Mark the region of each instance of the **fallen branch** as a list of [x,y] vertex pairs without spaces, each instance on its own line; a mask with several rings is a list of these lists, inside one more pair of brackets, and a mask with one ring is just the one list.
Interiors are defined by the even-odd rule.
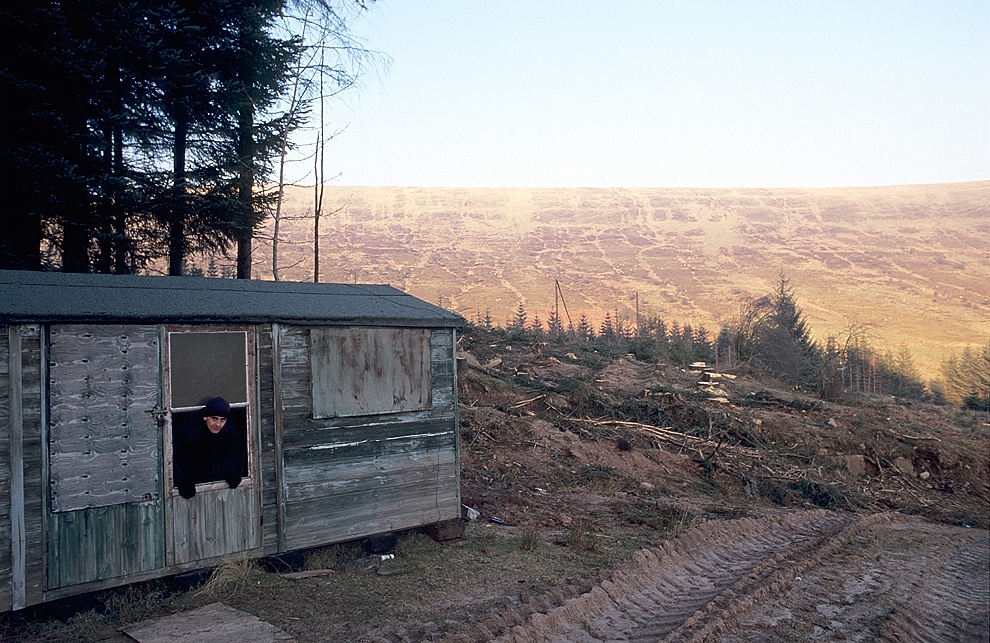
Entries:
[[520,408],[530,403],[541,399],[547,396],[545,394],[538,395],[539,396],[525,400],[520,401],[514,404],[512,408]]
[[328,569],[321,569],[319,570],[309,570],[296,572],[292,572],[281,574],[282,578],[290,579],[294,580],[325,576],[331,575],[335,573],[334,570]]
[[664,428],[629,421],[611,420],[583,420],[595,426],[620,426],[633,428],[647,432],[663,440],[687,450],[697,450],[702,446],[709,446],[725,451],[754,458],[760,458],[761,454],[758,450],[742,446],[722,444],[721,448],[714,440],[698,437]]

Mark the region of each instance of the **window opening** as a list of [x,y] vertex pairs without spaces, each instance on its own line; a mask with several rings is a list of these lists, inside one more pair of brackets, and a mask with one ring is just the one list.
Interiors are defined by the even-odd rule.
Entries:
[[[171,445],[171,468],[169,478],[173,492],[185,498],[192,498],[197,491],[238,487],[251,479],[251,416],[248,400],[248,335],[245,331],[169,332],[169,381]],[[223,417],[223,422],[209,419]]]

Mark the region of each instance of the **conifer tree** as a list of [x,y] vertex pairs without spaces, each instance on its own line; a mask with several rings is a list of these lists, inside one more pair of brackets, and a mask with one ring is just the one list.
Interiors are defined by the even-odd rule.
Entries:
[[578,325],[575,329],[575,333],[578,339],[587,341],[595,338],[595,333],[592,325],[586,315],[582,314],[579,319]]
[[547,325],[547,329],[550,339],[555,341],[560,339],[564,333],[564,329],[562,322],[555,310],[551,310],[548,317]]
[[520,331],[526,329],[528,315],[526,311],[524,303],[521,300],[518,305],[513,318],[509,324],[509,329]]
[[614,339],[616,335],[615,326],[612,319],[610,311],[606,310],[605,315],[599,329],[599,335],[602,339],[609,340]]

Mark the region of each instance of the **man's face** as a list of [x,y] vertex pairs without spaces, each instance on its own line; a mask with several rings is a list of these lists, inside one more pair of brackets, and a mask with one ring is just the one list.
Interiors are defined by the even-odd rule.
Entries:
[[213,434],[219,433],[224,427],[227,420],[225,417],[219,416],[204,416],[204,420],[207,428]]

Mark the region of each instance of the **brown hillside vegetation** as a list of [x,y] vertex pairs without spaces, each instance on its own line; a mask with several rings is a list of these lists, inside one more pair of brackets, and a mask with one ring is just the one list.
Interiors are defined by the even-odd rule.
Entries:
[[990,424],[987,414],[883,397],[854,397],[835,404],[743,375],[717,378],[718,387],[699,386],[699,372],[591,348],[588,344],[538,342],[500,331],[473,330],[460,337],[458,365],[462,502],[479,513],[462,538],[440,544],[416,533],[399,537],[392,560],[369,560],[357,544],[345,544],[306,552],[301,561],[309,573],[293,579],[247,561],[220,568],[210,583],[195,591],[177,592],[158,582],[105,592],[94,597],[95,608],[62,621],[39,612],[0,618],[0,635],[11,641],[128,641],[119,630],[150,617],[182,612],[218,601],[259,618],[298,642],[522,641],[608,641],[987,640],[990,632]]
[[[923,373],[933,376],[947,351],[985,344],[990,331],[990,182],[841,189],[698,189],[676,188],[608,189],[464,189],[328,186],[321,227],[322,281],[388,283],[475,320],[489,309],[495,324],[504,324],[521,301],[531,317],[546,319],[554,304],[554,278],[558,279],[573,323],[584,313],[597,326],[606,310],[634,322],[638,295],[639,313],[715,329],[731,320],[744,300],[770,292],[782,271],[788,276],[817,336],[841,332],[855,324],[873,324],[880,348],[909,347]],[[290,189],[280,235],[281,279],[312,280],[312,187]],[[271,246],[260,242],[256,260],[257,276],[271,278]]]

